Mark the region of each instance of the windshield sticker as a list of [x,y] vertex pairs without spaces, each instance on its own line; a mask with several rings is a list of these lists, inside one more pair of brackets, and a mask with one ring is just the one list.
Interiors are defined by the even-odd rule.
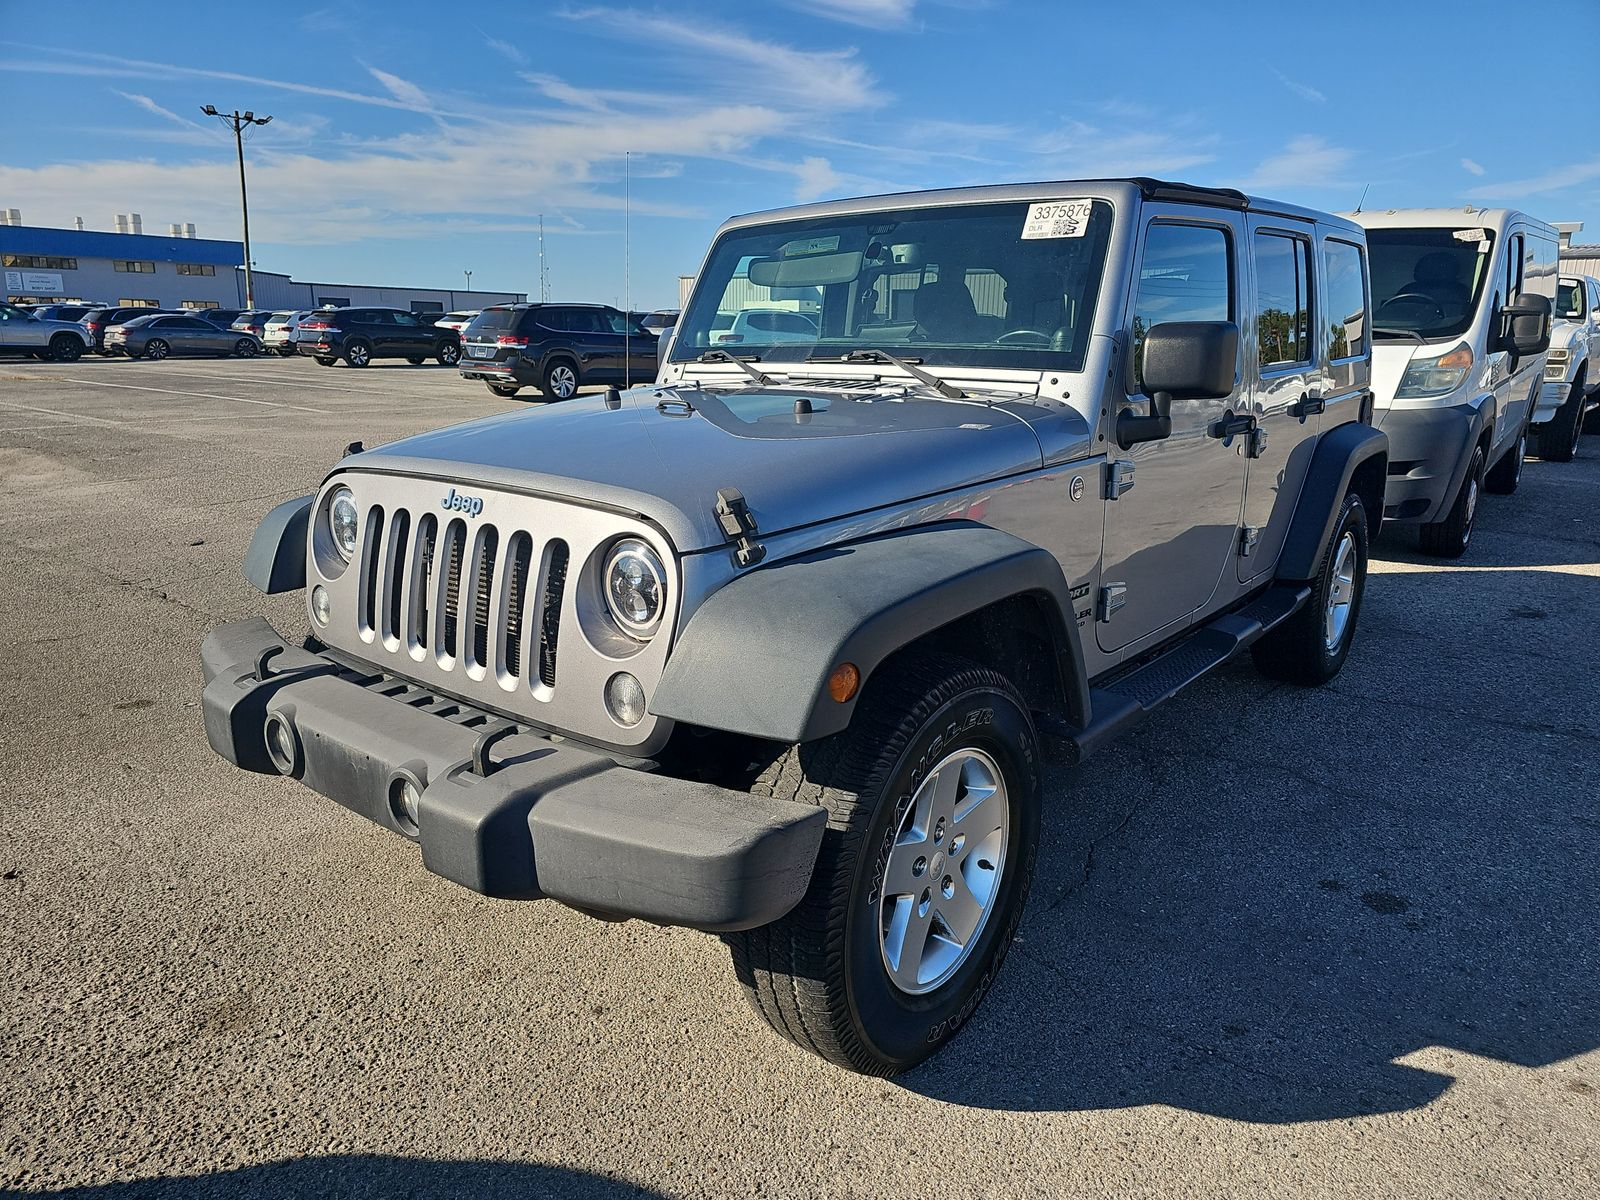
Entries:
[[1470,229],[1462,229],[1453,231],[1453,237],[1458,240],[1471,243],[1482,243],[1488,241],[1488,231],[1483,228],[1474,228]]
[[840,244],[840,236],[835,235],[827,237],[821,237],[789,242],[782,247],[782,256],[787,257],[804,256],[837,251]]
[[1021,235],[1022,240],[1083,237],[1086,232],[1094,201],[1087,199],[1066,199],[1033,203],[1029,207]]

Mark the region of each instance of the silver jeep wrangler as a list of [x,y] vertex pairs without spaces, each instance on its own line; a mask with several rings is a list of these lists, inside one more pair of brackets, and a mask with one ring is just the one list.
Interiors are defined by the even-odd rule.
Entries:
[[291,645],[260,619],[219,627],[203,644],[205,729],[215,750],[244,769],[290,776],[418,844],[428,869],[491,897],[555,899],[603,918],[633,917],[723,933],[749,999],[782,1035],[846,1068],[887,1075],[923,1060],[963,1025],[992,982],[1024,911],[1043,814],[1041,738],[1075,763],[1246,647],[1267,674],[1312,685],[1332,678],[1349,654],[1383,499],[1388,441],[1371,423],[1369,294],[1363,230],[1348,221],[1227,191],[1138,179],[974,188],[827,203],[730,220],[717,234],[655,384],[490,418],[346,455],[315,492],[268,513],[248,550],[246,576],[267,593],[305,588],[311,637]]

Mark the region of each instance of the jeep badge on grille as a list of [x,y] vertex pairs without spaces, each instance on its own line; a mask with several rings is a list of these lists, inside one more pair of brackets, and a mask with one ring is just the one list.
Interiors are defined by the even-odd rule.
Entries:
[[448,495],[441,500],[441,509],[465,512],[469,515],[476,516],[483,510],[483,500],[479,497],[473,497],[458,492],[452,487]]

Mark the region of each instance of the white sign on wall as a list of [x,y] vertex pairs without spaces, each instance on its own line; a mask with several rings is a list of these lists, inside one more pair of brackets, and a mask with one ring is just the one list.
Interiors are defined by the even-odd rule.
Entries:
[[7,292],[13,294],[47,295],[64,293],[62,275],[58,273],[6,270],[5,275],[5,287]]

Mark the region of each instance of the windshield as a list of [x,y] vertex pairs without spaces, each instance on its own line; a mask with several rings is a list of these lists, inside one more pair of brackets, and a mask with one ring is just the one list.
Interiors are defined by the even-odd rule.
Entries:
[[1557,318],[1569,320],[1580,320],[1585,316],[1584,303],[1584,286],[1576,280],[1561,280],[1558,285],[1555,308]]
[[[678,327],[671,360],[690,361],[713,349],[773,362],[802,362],[812,358],[837,358],[853,350],[879,348],[930,365],[992,366],[1032,370],[1081,371],[1085,359],[1112,221],[1112,207],[1104,200],[1077,199],[1042,204],[1017,202],[824,217],[739,229],[719,238]],[[1042,208],[1051,208],[1051,220],[1038,220]]]
[[1375,336],[1383,337],[1386,331],[1414,334],[1430,341],[1462,335],[1471,325],[1490,270],[1492,233],[1484,228],[1380,229],[1367,230],[1373,296]]

